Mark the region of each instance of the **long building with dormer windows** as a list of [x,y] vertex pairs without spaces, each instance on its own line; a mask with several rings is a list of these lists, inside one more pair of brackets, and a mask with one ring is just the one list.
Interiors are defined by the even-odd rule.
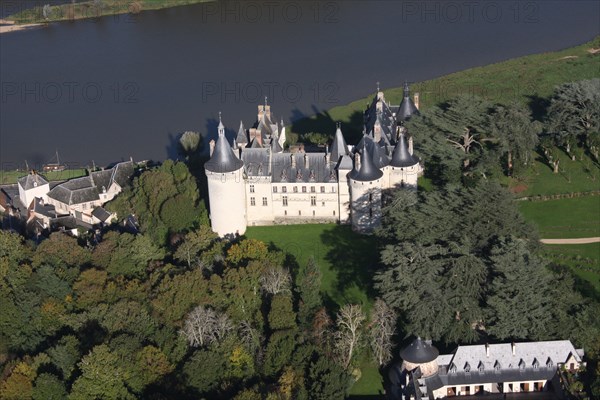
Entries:
[[364,130],[362,139],[354,146],[347,144],[339,123],[331,144],[320,151],[305,151],[303,147],[285,152],[286,133],[283,122],[277,123],[267,102],[258,106],[257,121],[247,130],[242,121],[232,143],[226,138],[224,125],[219,115],[218,139],[210,142],[210,159],[205,164],[205,171],[208,179],[211,228],[221,236],[244,234],[247,226],[262,225],[335,222],[351,224],[354,230],[367,233],[378,226],[381,216],[382,190],[398,187],[416,188],[418,178],[424,169],[413,152],[412,139],[402,123],[418,112],[417,104],[409,97],[409,87],[405,85],[403,100],[398,107],[386,102],[383,92],[379,90],[364,114]]

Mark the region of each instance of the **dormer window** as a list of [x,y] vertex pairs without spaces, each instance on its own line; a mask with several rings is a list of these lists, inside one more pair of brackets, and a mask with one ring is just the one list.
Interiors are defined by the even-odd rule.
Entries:
[[521,359],[518,365],[520,370],[524,370],[526,365],[525,364],[524,360],[522,359]]
[[456,373],[457,369],[456,365],[453,363],[451,363],[449,369],[451,373]]
[[485,368],[483,362],[479,361],[481,362],[479,363],[478,368],[479,372],[484,372]]
[[500,371],[501,369],[501,365],[499,361],[496,361],[494,365],[494,369],[497,371]]
[[539,363],[537,359],[538,358],[535,358],[532,365],[534,369],[538,369],[539,365]]
[[471,367],[469,363],[467,362],[466,362],[464,367],[464,371],[467,373],[469,373],[471,369]]
[[546,363],[546,365],[548,368],[552,368],[554,365],[552,360],[549,356]]

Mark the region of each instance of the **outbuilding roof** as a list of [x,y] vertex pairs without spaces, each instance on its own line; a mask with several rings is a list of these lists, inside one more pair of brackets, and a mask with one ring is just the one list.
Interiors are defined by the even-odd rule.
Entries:
[[45,178],[40,175],[36,173],[31,173],[18,179],[19,185],[25,190],[29,190],[33,188],[48,184],[48,182]]
[[433,346],[430,342],[424,341],[418,336],[414,341],[400,352],[400,357],[405,361],[415,364],[421,364],[430,362],[436,360],[438,357],[439,353],[438,349]]

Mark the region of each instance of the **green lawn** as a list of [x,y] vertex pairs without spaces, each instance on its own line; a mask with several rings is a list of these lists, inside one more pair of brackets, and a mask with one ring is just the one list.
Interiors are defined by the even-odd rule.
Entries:
[[102,16],[132,13],[138,13],[145,10],[153,10],[213,1],[215,0],[104,0],[101,1],[102,7],[96,7],[93,0],[82,2],[78,2],[74,6],[69,3],[58,5],[51,7],[51,12],[47,21],[43,15],[42,6],[29,8],[7,17],[4,19],[20,24],[39,23],[78,19],[96,18]]
[[[349,226],[332,224],[306,225],[288,225],[257,227],[249,227],[246,233],[246,237],[257,239],[273,245],[293,256],[300,268],[304,268],[310,256],[314,257],[322,273],[322,288],[324,300],[329,310],[335,310],[337,306],[349,303],[362,303],[365,311],[369,311],[374,295],[371,284],[373,271],[378,261],[378,251],[375,238],[354,233]],[[382,380],[376,365],[364,357],[360,366],[362,377],[352,386],[351,395],[373,395],[383,391]]]
[[[598,77],[598,64],[600,60],[600,53],[593,54],[588,50],[600,47],[600,36],[590,42],[564,50],[521,57],[494,64],[469,69],[427,81],[414,83],[411,87],[411,93],[420,92],[420,109],[425,110],[433,105],[443,102],[459,94],[475,94],[493,102],[506,103],[514,101],[530,106],[535,115],[539,115],[545,99],[551,95],[555,86],[563,83]],[[366,97],[345,105],[336,107],[313,116],[294,122],[290,131],[299,134],[313,132],[334,133],[335,121],[342,121],[344,125],[344,132],[348,139],[361,136],[363,120],[362,115],[366,103],[372,99],[372,93]],[[383,88],[387,99],[396,104],[402,99],[402,87],[395,88]],[[418,141],[418,132],[414,133]]]
[[[566,265],[571,268],[575,275],[582,279],[582,282],[588,282],[597,292],[596,296],[600,296],[600,243],[595,243],[591,244],[571,245],[544,245],[544,252],[547,257],[559,264]],[[585,285],[580,283],[578,286],[586,290]]]
[[378,261],[378,253],[374,237],[359,235],[351,230],[350,226],[331,224],[305,224],[303,225],[287,225],[256,227],[249,227],[246,233],[247,237],[257,239],[283,250],[294,257],[300,268],[304,268],[310,256],[314,257],[322,273],[322,289],[326,302],[335,305],[343,305],[349,303],[359,303],[365,305],[366,309],[370,307],[372,295],[371,280],[372,273]]
[[573,152],[577,155],[575,161],[571,160],[564,152],[560,160],[559,174],[554,174],[551,168],[538,156],[532,168],[521,179],[511,179],[510,185],[519,197],[542,195],[597,191],[600,190],[600,165],[578,149]]
[[[43,176],[49,181],[58,181],[70,179],[88,175],[86,169],[66,169],[68,170],[52,172],[44,173]],[[0,184],[15,184],[19,178],[27,174],[27,172],[23,171],[6,171],[0,170]]]
[[519,202],[519,207],[525,218],[534,223],[538,227],[541,238],[570,238],[593,237],[600,236],[600,196],[586,196],[584,197],[542,201],[523,201]]

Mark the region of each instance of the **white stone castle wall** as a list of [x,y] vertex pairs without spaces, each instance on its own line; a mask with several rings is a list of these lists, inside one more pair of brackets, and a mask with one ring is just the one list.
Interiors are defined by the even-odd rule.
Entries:
[[212,230],[221,236],[236,234],[241,235],[245,233],[247,224],[246,220],[245,205],[246,199],[245,186],[242,174],[243,167],[233,172],[227,173],[214,173],[207,170],[206,173],[208,181],[209,193],[210,214]]
[[338,205],[340,218],[340,222],[346,224],[351,223],[351,201],[350,194],[349,179],[347,176],[350,170],[338,170],[338,177],[339,183],[337,184],[339,193],[338,201]]
[[375,181],[366,182],[350,179],[350,183],[352,203],[351,217],[352,221],[352,228],[357,231],[362,232],[371,230],[378,226],[381,218],[381,190],[382,178]]
[[387,170],[389,177],[389,188],[397,188],[402,186],[416,188],[417,184],[418,176],[420,175],[421,169],[420,164],[416,164],[416,165],[408,167],[398,167],[386,166],[383,170]]

